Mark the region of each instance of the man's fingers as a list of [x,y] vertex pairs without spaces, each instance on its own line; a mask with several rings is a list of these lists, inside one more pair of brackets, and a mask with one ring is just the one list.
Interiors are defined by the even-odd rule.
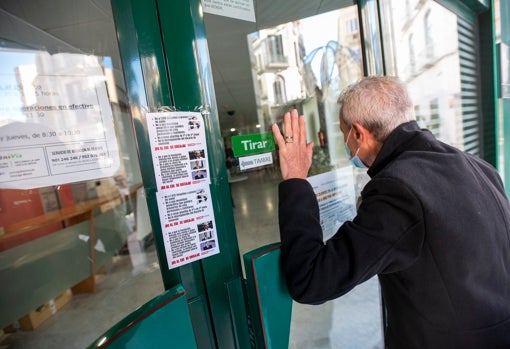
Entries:
[[306,143],[306,124],[304,116],[300,116],[295,108],[291,112],[284,113],[283,128],[283,133],[277,124],[272,124],[272,130],[274,138],[279,148],[280,164],[280,168],[283,179],[296,178],[306,178],[308,172],[311,164],[313,148],[313,143]]
[[306,124],[304,116],[299,116],[298,111],[294,108],[291,112],[287,112],[284,114],[283,127],[283,136],[277,124],[272,124],[272,131],[275,139],[279,147],[283,147],[287,143],[298,143],[302,145],[306,145]]
[[292,132],[291,132],[285,135],[290,136],[292,136],[294,142],[299,142],[300,132],[299,116],[297,111],[298,110],[294,109],[291,112],[291,120]]
[[285,142],[283,138],[278,125],[273,123],[272,128],[273,135],[280,149],[281,148],[285,145]]
[[313,142],[309,142],[311,143],[308,143],[306,147],[307,153],[308,158],[311,160],[313,155],[313,144],[314,146]]
[[299,142],[302,144],[306,144],[306,125],[304,116],[300,116],[299,119]]
[[284,115],[283,132],[285,137],[286,136],[292,136],[292,127],[291,116],[290,112],[286,112]]

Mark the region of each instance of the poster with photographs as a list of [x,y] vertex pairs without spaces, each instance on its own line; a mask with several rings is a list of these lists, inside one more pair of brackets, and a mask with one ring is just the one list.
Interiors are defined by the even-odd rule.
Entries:
[[195,112],[162,112],[147,114],[147,121],[156,180],[159,190],[171,189],[193,185],[202,182],[210,183],[209,175],[205,133],[202,114]]
[[214,215],[209,185],[210,183],[204,122],[202,115],[196,112],[163,112],[147,114],[147,121],[157,186],[157,200],[168,265],[170,269],[219,253],[219,248],[216,235]]
[[163,191],[159,191],[157,194],[158,205],[168,264],[170,269],[219,253],[219,247],[217,243],[214,215],[211,203],[209,185],[198,185],[189,187]]

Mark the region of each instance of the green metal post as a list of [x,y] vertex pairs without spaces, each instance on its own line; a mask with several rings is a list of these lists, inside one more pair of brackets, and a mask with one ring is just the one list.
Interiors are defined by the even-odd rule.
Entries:
[[[112,0],[112,7],[115,19],[138,148],[143,180],[165,288],[167,289],[181,282],[188,295],[188,302],[196,338],[199,348],[246,348],[250,346],[241,266],[222,141],[215,99],[203,17],[199,0],[164,1],[160,0]],[[210,169],[211,193],[216,224],[220,254],[168,271],[156,196],[157,191],[146,122],[146,113],[155,111],[161,106],[173,106],[176,110],[191,111],[200,107],[209,112],[204,115]]]
[[494,81],[495,73],[494,54],[495,50],[494,39],[494,31],[491,12],[489,8],[484,8],[482,12],[478,14],[479,32],[479,38],[480,46],[478,50],[480,59],[480,73],[481,79],[480,83],[481,107],[483,118],[481,124],[483,128],[482,135],[483,144],[481,156],[487,161],[496,167],[497,131],[497,114],[495,104],[495,86]]

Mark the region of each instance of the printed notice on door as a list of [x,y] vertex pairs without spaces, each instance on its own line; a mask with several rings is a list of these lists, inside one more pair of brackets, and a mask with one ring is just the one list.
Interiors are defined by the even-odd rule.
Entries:
[[111,107],[106,88],[105,78],[99,57],[77,54],[52,54],[28,51],[0,51],[1,63],[0,68],[0,188],[19,189],[28,189],[113,176],[119,167],[120,163]]
[[209,185],[210,181],[210,171],[208,162],[205,132],[202,114],[193,112],[165,112],[147,114],[147,121],[156,181],[158,190],[157,195],[158,206],[168,265],[170,269],[219,253],[219,249],[215,222]]
[[213,14],[252,22],[256,22],[253,0],[201,0],[202,6],[204,12]]
[[320,211],[320,222],[323,232],[323,239],[325,241],[334,235],[338,229],[345,221],[353,219],[356,214],[355,192],[354,187],[354,180],[352,166],[348,166],[339,169],[310,177],[307,179],[311,184],[316,195]]

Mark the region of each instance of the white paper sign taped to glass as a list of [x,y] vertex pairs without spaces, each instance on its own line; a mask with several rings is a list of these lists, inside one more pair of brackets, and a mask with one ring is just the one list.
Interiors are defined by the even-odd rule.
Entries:
[[216,254],[220,252],[215,227],[216,227],[209,186],[210,181],[204,121],[201,113],[193,112],[163,112],[147,114],[147,121],[155,174],[158,189],[157,196],[158,206],[168,266],[171,269]]
[[2,62],[0,66],[0,188],[26,189],[94,179],[113,176],[119,167],[120,163],[111,107],[108,98],[101,58],[94,56],[75,54],[51,54],[35,51],[8,51],[0,50],[0,58]]
[[320,212],[320,222],[323,232],[323,239],[326,240],[333,236],[341,225],[346,221],[354,218],[356,214],[356,209],[353,170],[351,165],[346,167],[307,178],[312,186],[318,201]]
[[201,0],[203,12],[237,19],[242,20],[254,22],[256,21],[253,0]]
[[202,182],[210,183],[205,132],[202,114],[195,112],[165,112],[161,113],[147,113],[147,122],[157,186],[159,190],[178,188],[196,184]]
[[170,190],[161,191],[157,192],[157,198],[165,248],[168,265],[170,269],[205,258],[220,252],[217,239],[216,228],[209,187],[207,184],[201,183],[200,185]]
[[263,154],[258,154],[239,158],[239,162],[240,170],[244,171],[245,170],[259,167],[263,166],[270,165],[273,163],[272,153],[261,153]]

